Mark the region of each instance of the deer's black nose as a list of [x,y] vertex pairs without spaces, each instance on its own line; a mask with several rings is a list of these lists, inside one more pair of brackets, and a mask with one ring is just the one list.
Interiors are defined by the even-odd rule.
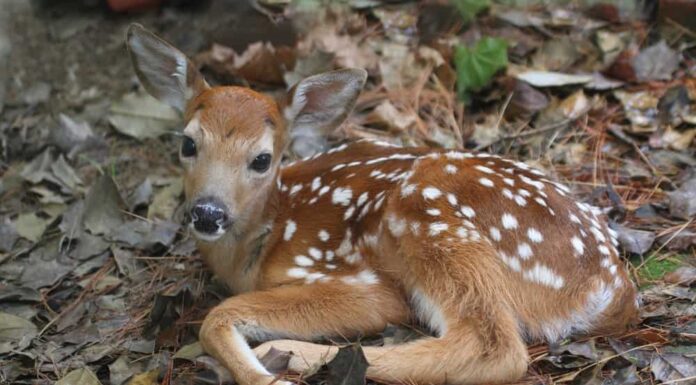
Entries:
[[215,198],[207,197],[196,200],[191,210],[191,217],[193,225],[196,231],[204,234],[208,234],[212,235],[225,230],[229,227],[230,223],[229,217],[227,213],[227,209],[224,204]]

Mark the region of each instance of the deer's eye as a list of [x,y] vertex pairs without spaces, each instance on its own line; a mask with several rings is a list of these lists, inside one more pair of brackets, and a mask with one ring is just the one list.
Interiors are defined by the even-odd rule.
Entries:
[[182,157],[191,157],[196,155],[197,151],[195,142],[190,137],[186,136],[183,139],[181,147],[181,153]]
[[259,173],[263,173],[269,169],[271,162],[271,154],[264,153],[259,155],[251,162],[250,167],[253,170]]

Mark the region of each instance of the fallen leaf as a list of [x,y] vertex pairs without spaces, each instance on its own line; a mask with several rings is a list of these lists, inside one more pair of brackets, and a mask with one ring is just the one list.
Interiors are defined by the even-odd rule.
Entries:
[[306,77],[324,72],[330,71],[333,67],[334,54],[320,50],[314,50],[304,57],[298,57],[294,67],[291,71],[287,71],[283,74],[283,78],[288,88],[291,87]]
[[109,378],[112,385],[120,385],[124,383],[135,374],[134,370],[132,369],[130,360],[128,360],[127,355],[121,355],[117,360],[112,363],[108,365],[109,371]]
[[389,128],[398,132],[402,132],[407,130],[417,121],[417,116],[412,111],[404,111],[397,109],[389,100],[385,100],[376,107],[373,114],[379,123]]
[[545,41],[540,49],[538,49],[532,57],[532,66],[537,70],[558,71],[562,72],[568,70],[575,62],[579,60],[582,55],[578,48],[579,44],[577,40],[575,42],[571,37],[565,36]]
[[173,108],[158,101],[152,97],[144,93],[138,93],[132,92],[123,96],[121,100],[112,104],[108,117],[108,120],[113,127],[122,134],[133,137],[137,139],[156,138],[166,133],[172,132],[178,125],[181,119],[179,115]]
[[155,369],[144,373],[138,374],[132,377],[132,378],[128,383],[128,385],[159,385],[158,377],[159,375],[159,369]]
[[696,178],[692,178],[686,182],[678,189],[668,194],[669,200],[669,208],[671,216],[688,220],[696,215]]
[[56,161],[51,164],[50,168],[53,175],[61,182],[64,187],[64,191],[69,193],[75,191],[77,187],[82,185],[83,183],[80,177],[76,173],[72,167],[68,164],[61,153]]
[[291,358],[293,354],[292,352],[282,351],[272,347],[264,356],[259,359],[263,366],[270,372],[276,374],[285,373],[288,369],[288,365]]
[[70,158],[85,148],[89,145],[96,145],[100,144],[100,140],[95,135],[89,123],[82,121],[77,121],[65,114],[61,113],[58,117],[58,125],[51,133],[53,143]]
[[680,354],[666,353],[668,354],[655,354],[651,363],[651,371],[657,380],[667,382],[672,382],[689,383],[682,380],[686,379],[692,379],[696,377],[696,361],[693,359]]
[[655,239],[655,235],[653,232],[640,230],[631,229],[617,224],[614,229],[618,234],[618,240],[622,249],[630,253],[642,255],[650,249]]
[[515,75],[516,78],[526,82],[535,87],[555,87],[571,85],[585,84],[593,80],[592,75],[577,75],[548,71],[528,71]]
[[676,284],[684,286],[689,286],[696,282],[696,267],[688,266],[683,266],[672,272],[665,275],[664,278],[665,282],[672,284]]
[[689,149],[696,136],[696,129],[692,129],[683,131],[678,131],[669,126],[662,135],[658,144],[651,142],[651,147],[667,147],[675,150],[682,151]]
[[186,345],[182,347],[174,354],[173,358],[178,359],[176,358],[183,359],[190,361],[195,361],[196,358],[204,354],[202,347],[200,342],[196,341],[196,342]]
[[327,385],[364,385],[366,372],[368,364],[361,347],[358,345],[352,345],[346,347],[340,348],[335,357],[326,365],[328,369],[328,373],[326,381]]
[[612,94],[622,103],[626,117],[630,120],[632,131],[636,133],[652,132],[657,129],[658,105],[659,99],[649,92],[644,91],[632,93],[621,91],[616,91]]
[[46,229],[52,220],[51,218],[46,218],[40,217],[35,213],[23,213],[18,216],[13,225],[20,236],[34,242],[38,242]]
[[182,178],[174,178],[167,181],[167,184],[156,193],[148,209],[147,217],[150,219],[156,219],[171,220],[177,207],[180,205],[180,197],[183,192],[183,182]]
[[15,224],[11,222],[5,217],[0,223],[0,252],[7,252],[11,250],[19,237],[19,235],[16,230]]
[[289,49],[282,47],[275,48],[270,42],[257,42],[249,45],[245,51],[234,59],[234,70],[236,74],[251,82],[261,83],[282,84],[284,81],[283,74],[288,68],[292,68],[294,64],[294,53]]
[[661,41],[651,46],[644,49],[637,55],[633,59],[632,63],[635,70],[636,76],[639,81],[664,80],[670,80],[673,72],[677,69],[680,59],[679,53],[669,47],[663,39]]
[[22,350],[28,346],[33,338],[38,334],[37,328],[32,322],[17,316],[8,313],[0,312],[0,354],[4,354],[14,350]]
[[618,80],[614,80],[606,77],[602,74],[598,72],[594,72],[592,75],[592,80],[584,85],[584,89],[596,90],[600,91],[613,89],[621,87],[624,85],[624,82]]
[[76,369],[70,372],[64,377],[60,380],[55,383],[55,385],[101,385],[100,381],[98,380],[96,376],[88,367],[83,367],[85,368]]
[[506,117],[528,116],[542,110],[548,106],[549,100],[545,94],[523,81],[517,80],[513,80],[515,84],[512,93],[508,109],[505,112]]
[[210,370],[215,374],[216,378],[218,384],[224,384],[232,382],[233,380],[232,376],[229,370],[212,357],[205,355],[196,358],[196,362],[200,363]]
[[563,115],[565,119],[573,120],[577,119],[586,113],[591,107],[590,102],[582,90],[578,90],[563,100],[559,105],[559,109]]
[[495,16],[517,27],[542,27],[544,23],[544,19],[541,16],[530,11],[510,9],[507,7],[495,7],[494,12]]
[[153,191],[153,187],[152,182],[150,178],[146,178],[131,194],[128,198],[128,206],[131,211],[135,211],[135,209],[141,206],[147,206],[151,202]]
[[85,199],[82,220],[85,229],[94,235],[108,234],[120,226],[123,222],[121,211],[124,206],[122,199],[114,182],[110,176],[102,174],[92,186]]

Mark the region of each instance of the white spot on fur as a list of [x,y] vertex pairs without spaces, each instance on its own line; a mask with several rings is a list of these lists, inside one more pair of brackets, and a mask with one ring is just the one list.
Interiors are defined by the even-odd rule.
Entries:
[[458,171],[457,167],[451,164],[447,164],[444,169],[446,173],[451,174],[456,174],[457,170]]
[[320,260],[321,259],[323,255],[322,251],[317,248],[313,247],[311,247],[308,249],[308,253],[313,259],[318,260]]
[[543,241],[543,237],[542,235],[537,229],[533,228],[529,228],[527,232],[527,235],[530,240],[535,243],[539,243]]
[[304,255],[298,255],[294,257],[295,264],[298,266],[306,267],[314,265],[314,261],[306,256]]
[[371,285],[379,283],[379,279],[375,272],[366,269],[361,271],[354,276],[346,276],[341,278],[342,281],[348,284],[355,285]]
[[355,210],[355,206],[352,206],[352,205],[347,209],[346,210],[344,214],[344,220],[348,220],[353,214]]
[[525,183],[530,185],[534,187],[538,190],[542,190],[544,187],[544,183],[532,179],[524,175],[520,175],[520,179]]
[[406,197],[412,194],[416,189],[416,185],[412,184],[410,184],[403,186],[401,189],[401,195],[402,197]]
[[[348,254],[352,249],[353,247],[351,237],[353,236],[349,227],[347,230],[346,228],[346,233],[344,238],[336,251],[336,254],[340,256],[344,256]],[[327,258],[327,260],[331,260],[328,257]]]
[[518,244],[518,254],[521,259],[526,260],[527,260],[533,255],[532,250],[529,244],[523,242],[523,243]]
[[515,183],[513,179],[507,177],[503,179],[503,182],[509,186],[514,186],[514,182]]
[[291,196],[293,196],[299,192],[302,188],[302,184],[296,184],[291,187],[289,194]]
[[453,206],[456,206],[457,204],[457,199],[455,195],[451,193],[448,193],[447,195],[447,199],[449,203]]
[[324,231],[323,229],[318,232],[318,238],[323,242],[327,242],[330,238],[330,237],[329,233],[325,230]]
[[426,199],[436,199],[442,195],[442,192],[438,189],[434,187],[430,186],[429,186],[425,188],[424,188],[422,192],[423,197]]
[[337,187],[333,192],[332,197],[332,202],[337,205],[348,206],[352,197],[352,189],[348,188]]
[[469,218],[472,218],[476,215],[474,209],[469,206],[463,206],[460,208],[460,212],[465,216]]
[[321,178],[319,177],[315,177],[312,182],[311,187],[311,191],[315,191],[319,189],[321,186]]
[[516,229],[518,226],[518,222],[516,218],[512,215],[508,213],[504,213],[502,217],[502,224],[505,229]]
[[509,199],[513,199],[514,197],[514,195],[511,190],[507,189],[508,188],[503,188],[502,193],[505,197]]
[[361,206],[367,201],[369,194],[368,192],[363,192],[359,197],[356,203],[358,207]]
[[389,214],[387,217],[387,225],[389,230],[395,237],[399,237],[403,235],[405,231],[406,227],[406,220],[398,218],[393,214]]
[[467,157],[465,153],[454,151],[448,151],[450,152],[445,153],[445,157],[455,160],[459,160],[463,159]]
[[598,248],[599,252],[605,255],[610,255],[610,251],[609,248],[604,245],[599,245]]
[[493,181],[489,179],[484,177],[485,178],[480,178],[479,181],[480,184],[486,187],[494,187],[494,185]]
[[489,230],[490,234],[492,239],[497,242],[501,240],[501,234],[498,228],[496,227],[491,227]]
[[426,212],[429,215],[433,216],[437,216],[441,215],[441,211],[440,210],[435,208],[430,208],[432,209],[427,209]]
[[308,274],[308,273],[307,269],[297,267],[299,268],[292,268],[287,271],[287,275],[292,278],[305,278]]
[[286,222],[286,226],[284,232],[283,238],[285,241],[289,241],[292,237],[296,231],[297,227],[295,222],[291,220],[287,220]]
[[527,201],[521,196],[519,195],[515,195],[514,199],[515,201],[518,205],[523,207],[526,206]]
[[576,236],[575,235],[572,239],[571,237],[571,243],[575,251],[578,255],[582,255],[584,251],[584,244],[581,239]]
[[503,252],[498,252],[499,255],[502,261],[509,267],[513,270],[517,272],[521,272],[521,265],[520,261],[517,257],[511,256],[509,256]]
[[477,165],[473,167],[482,172],[489,174],[493,174],[496,172],[490,168],[481,165]]
[[524,278],[532,282],[539,283],[543,285],[551,287],[555,289],[561,289],[564,285],[564,279],[549,268],[543,265],[536,263],[532,269],[527,270],[523,273]]
[[442,231],[446,231],[448,229],[448,225],[446,223],[436,222],[429,225],[429,235],[431,236],[435,236],[442,232]]

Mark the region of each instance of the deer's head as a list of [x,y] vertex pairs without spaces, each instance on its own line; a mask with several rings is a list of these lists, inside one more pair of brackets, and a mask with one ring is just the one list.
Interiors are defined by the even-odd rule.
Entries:
[[301,81],[290,89],[285,100],[279,103],[267,96],[247,88],[230,86],[210,87],[199,72],[182,52],[139,25],[135,24],[128,29],[127,43],[134,68],[144,88],[154,97],[178,110],[183,116],[185,122],[179,156],[184,169],[184,186],[193,232],[198,239],[205,241],[216,241],[227,233],[238,234],[244,233],[250,225],[263,211],[270,194],[275,188],[282,155],[292,136],[311,136],[326,135],[342,123],[353,107],[366,79],[366,71],[359,69],[345,69],[312,76]]

